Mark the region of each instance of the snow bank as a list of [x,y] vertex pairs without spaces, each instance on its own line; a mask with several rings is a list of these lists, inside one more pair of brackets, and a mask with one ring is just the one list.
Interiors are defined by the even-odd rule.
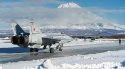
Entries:
[[[30,67],[24,67],[21,69],[123,69],[125,68],[120,66],[122,65],[120,63],[112,62],[105,62],[98,64],[88,64],[90,65],[86,64],[76,64],[78,63],[74,64],[65,64],[57,65],[53,64],[51,60],[49,58],[48,60],[45,60],[42,62],[43,63],[39,65],[34,67],[30,66],[32,67],[28,66]],[[19,67],[18,69],[20,69]]]
[[118,68],[119,69],[123,69],[123,67],[121,67],[120,63],[110,62],[106,62],[98,64],[91,64],[89,65],[85,64],[87,65],[83,64],[63,64],[59,66],[57,65],[52,64],[51,60],[44,60],[46,61],[42,64],[35,67],[29,68],[24,68],[27,69],[113,69]]
[[2,68],[5,69],[125,69],[125,54],[124,56],[125,50],[120,50],[122,51],[112,51],[112,52],[110,51],[102,53],[97,54],[81,55],[77,55],[66,57],[60,57],[56,58],[44,59],[36,60],[28,61],[24,61],[14,62],[10,63],[2,64]]

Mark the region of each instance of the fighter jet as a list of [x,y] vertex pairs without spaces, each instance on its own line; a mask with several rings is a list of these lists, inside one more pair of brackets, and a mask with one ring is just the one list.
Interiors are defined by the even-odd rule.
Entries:
[[[18,45],[19,47],[28,48],[28,47],[30,48],[30,52],[38,52],[40,47],[43,46],[43,49],[46,49],[48,45],[49,49],[50,54],[51,53],[53,53],[56,51],[54,50],[62,51],[63,49],[63,44],[68,42],[72,41],[72,38],[69,36],[65,34],[60,33],[62,34],[59,35],[49,34],[48,35],[41,32],[40,28],[36,25],[35,24],[34,22],[30,22],[30,32],[28,33],[23,30],[20,25],[15,22],[13,22],[12,25],[13,32],[14,34],[11,38],[11,43],[15,45]],[[53,47],[54,46],[56,47]]]

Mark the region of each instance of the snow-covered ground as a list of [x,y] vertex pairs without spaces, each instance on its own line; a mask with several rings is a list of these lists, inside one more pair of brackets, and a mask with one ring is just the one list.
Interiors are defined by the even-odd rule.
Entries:
[[113,43],[114,41],[115,40],[109,41],[102,39],[91,40],[89,39],[83,40],[85,39],[76,39],[68,43],[65,43],[64,46],[74,46],[78,45],[76,46],[83,45],[84,46],[85,45],[98,44],[99,44],[102,43],[100,44],[107,43]]
[[61,57],[57,58],[45,59],[36,60],[28,61],[22,61],[10,63],[3,64],[1,65],[3,69],[125,69],[125,56],[124,52],[125,54],[125,50],[120,50],[122,51],[118,51],[106,52],[97,54],[81,55],[76,55],[68,57]]
[[[45,59],[34,60],[28,61],[11,62],[3,64],[0,64],[0,69],[125,69],[125,53],[124,55],[125,51],[125,50],[122,50],[118,51],[110,51],[102,53],[93,54],[83,55],[79,55],[79,54],[77,55],[65,57],[60,57]],[[87,40],[85,41],[81,39],[79,39],[63,45],[67,46],[71,46],[84,45],[82,46],[86,45],[101,44],[111,44],[115,43],[116,40],[110,41],[112,40],[107,40],[109,41],[103,39],[99,39],[94,41]],[[18,46],[12,45],[10,43],[4,44],[6,43],[0,43],[0,48],[16,47]]]

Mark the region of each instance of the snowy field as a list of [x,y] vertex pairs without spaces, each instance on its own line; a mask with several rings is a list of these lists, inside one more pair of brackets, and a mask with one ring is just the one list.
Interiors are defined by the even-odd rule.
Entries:
[[[66,57],[62,57],[50,58],[48,60],[48,58],[36,60],[25,61],[13,62],[9,62],[4,64],[0,64],[0,69],[125,69],[125,50],[121,50],[117,51],[109,51],[101,53],[94,54],[82,55],[77,54],[77,55],[70,56]],[[94,44],[112,44],[117,42],[109,40],[104,40],[100,39],[93,41],[87,40],[85,41],[81,39],[77,40],[75,40],[69,43],[63,44],[68,47],[75,46],[80,45],[78,46],[84,45],[82,46],[89,45],[93,45],[94,47]],[[18,46],[12,45],[10,43],[6,43],[6,44],[1,42],[0,44],[0,48],[5,48],[16,47]]]
[[125,50],[120,50],[122,51],[118,51],[106,52],[97,54],[81,55],[76,55],[68,57],[61,57],[57,58],[45,59],[36,60],[28,61],[22,61],[10,63],[3,64],[1,65],[2,69],[125,69]]

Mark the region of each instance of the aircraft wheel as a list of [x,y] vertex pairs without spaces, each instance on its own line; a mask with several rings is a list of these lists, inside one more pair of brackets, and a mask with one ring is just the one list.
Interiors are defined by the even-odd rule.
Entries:
[[33,52],[33,48],[30,48],[30,52]]
[[55,49],[54,51],[54,48],[50,48],[50,53],[54,53]]
[[46,49],[46,46],[43,46],[43,49]]
[[30,48],[30,55],[38,55],[38,48]]
[[30,48],[30,52],[38,52],[38,48]]
[[60,48],[59,47],[59,51],[62,51],[64,49]]
[[34,52],[38,52],[38,48],[34,48]]

